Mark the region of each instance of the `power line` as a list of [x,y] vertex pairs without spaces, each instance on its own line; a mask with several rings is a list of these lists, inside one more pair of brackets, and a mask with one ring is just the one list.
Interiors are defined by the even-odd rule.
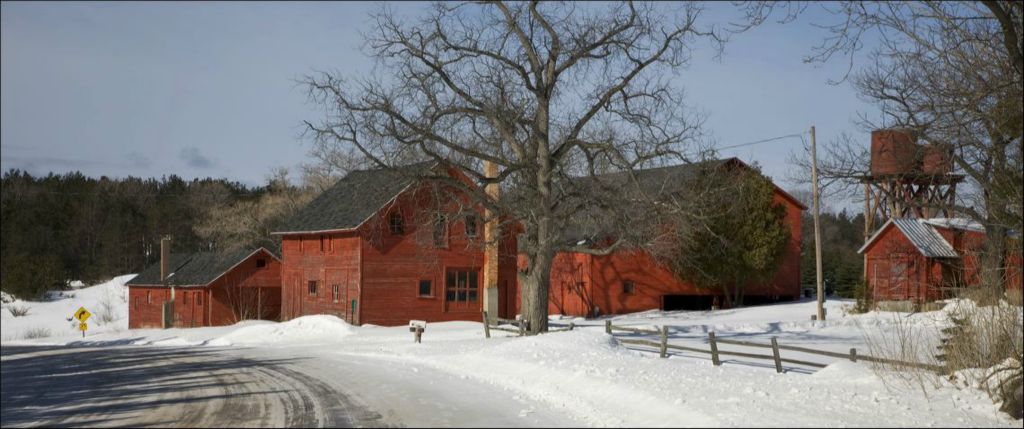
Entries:
[[748,146],[780,140],[788,138],[796,137],[801,139],[801,141],[804,141],[803,135],[807,133],[798,133],[794,134],[791,134],[775,137],[760,140],[717,148],[714,148],[714,150],[722,150]]

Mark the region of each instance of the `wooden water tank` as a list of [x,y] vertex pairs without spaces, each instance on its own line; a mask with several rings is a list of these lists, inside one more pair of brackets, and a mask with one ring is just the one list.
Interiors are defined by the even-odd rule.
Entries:
[[901,129],[872,130],[871,153],[871,171],[872,175],[910,174],[920,172],[920,147],[916,143],[916,134],[911,130]]
[[921,168],[924,174],[937,175],[949,174],[952,170],[952,158],[953,152],[952,147],[948,145],[932,143],[924,146]]

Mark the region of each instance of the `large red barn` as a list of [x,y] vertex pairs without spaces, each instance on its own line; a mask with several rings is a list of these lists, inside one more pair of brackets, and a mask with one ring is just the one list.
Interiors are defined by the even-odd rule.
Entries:
[[[230,252],[201,252],[190,254],[171,254],[168,262],[169,273],[167,283],[175,286],[174,327],[196,327],[229,325],[245,319],[260,319],[275,320],[279,318],[281,293],[280,260],[264,247],[255,250],[247,249]],[[127,283],[129,290],[129,328],[161,328],[163,303],[171,298],[171,290],[162,282],[160,262],[149,267]]]
[[[604,256],[598,256],[580,253],[559,253],[552,266],[549,306],[550,313],[583,316],[597,314],[618,314],[648,310],[709,309],[721,291],[702,289],[680,279],[665,267],[658,263],[652,255],[643,251],[623,250]],[[792,196],[776,186],[774,190],[774,202],[785,207],[785,222],[790,231],[790,238],[783,261],[773,280],[767,284],[747,286],[745,303],[751,304],[798,299],[800,292],[801,212],[807,208]],[[736,158],[638,171],[635,177],[640,186],[682,186],[690,175],[702,168],[750,168]]]
[[[484,264],[482,211],[451,194],[440,199],[437,187],[416,180],[417,172],[385,169],[352,171],[307,205],[274,234],[281,236],[282,262],[282,314],[285,319],[312,314],[333,314],[355,324],[400,325],[414,319],[431,321],[480,320],[483,300],[482,268]],[[499,246],[499,316],[508,317],[511,310],[516,270],[514,237],[506,236]],[[438,168],[434,162],[404,167],[408,170]],[[449,167],[445,171],[453,177],[465,180],[464,176]]]

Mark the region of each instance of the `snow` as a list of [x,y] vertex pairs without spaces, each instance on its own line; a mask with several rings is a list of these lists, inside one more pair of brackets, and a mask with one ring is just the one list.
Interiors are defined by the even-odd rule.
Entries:
[[[979,426],[1020,427],[1022,422],[1009,419],[978,386],[957,385],[939,378],[934,385],[907,386],[881,378],[877,369],[861,362],[788,352],[784,356],[829,364],[823,369],[786,365],[787,372],[777,374],[771,362],[723,356],[723,366],[714,366],[707,355],[676,352],[666,359],[615,340],[633,334],[610,336],[604,333],[604,319],[591,320],[554,316],[551,323],[565,325],[570,319],[578,326],[574,331],[519,338],[497,330],[486,340],[479,322],[427,323],[422,344],[415,344],[408,327],[352,326],[334,316],[307,316],[284,322],[249,321],[226,327],[132,330],[101,327],[82,338],[61,330],[49,338],[21,340],[5,315],[3,344],[130,345],[236,348],[249,355],[302,357],[329,367],[369,361],[387,363],[366,368],[402,368],[414,373],[449,374],[462,384],[477,383],[509,392],[516,400],[543,405],[583,426],[733,426],[887,426]],[[855,346],[861,354],[870,354],[881,344],[871,336],[898,329],[919,336],[948,325],[952,306],[940,311],[913,314],[881,312],[853,315],[846,311],[853,302],[829,300],[827,321],[810,321],[816,303],[809,301],[714,311],[646,312],[610,317],[615,325],[652,328],[668,325],[672,343],[706,349],[707,332],[714,331],[720,337],[767,343],[774,336],[780,343],[845,353]],[[61,325],[77,306],[95,298],[101,285],[79,289],[75,298],[46,303],[30,303],[35,310],[25,320],[42,320],[51,308]],[[447,392],[452,383],[409,376],[409,390],[424,391],[439,390],[455,398],[458,392]],[[765,350],[741,350],[762,354]]]
[[[0,314],[0,339],[4,342],[23,339],[28,335],[39,335],[53,339],[81,337],[81,333],[78,329],[78,321],[71,318],[80,307],[84,307],[93,314],[87,321],[89,334],[127,331],[128,326],[127,319],[127,287],[123,285],[136,275],[129,274],[116,277],[109,281],[88,287],[79,281],[71,282],[76,290],[59,292],[50,292],[46,301],[38,302],[18,300],[11,302],[5,297]],[[26,307],[30,310],[26,316],[14,317],[9,309],[13,308]]]

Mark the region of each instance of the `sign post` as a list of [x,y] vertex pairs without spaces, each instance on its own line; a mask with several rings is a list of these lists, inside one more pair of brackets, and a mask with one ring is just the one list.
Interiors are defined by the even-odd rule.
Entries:
[[81,307],[74,313],[74,318],[79,321],[79,329],[82,333],[82,336],[84,339],[85,333],[88,328],[86,321],[91,315],[91,313],[83,307]]

